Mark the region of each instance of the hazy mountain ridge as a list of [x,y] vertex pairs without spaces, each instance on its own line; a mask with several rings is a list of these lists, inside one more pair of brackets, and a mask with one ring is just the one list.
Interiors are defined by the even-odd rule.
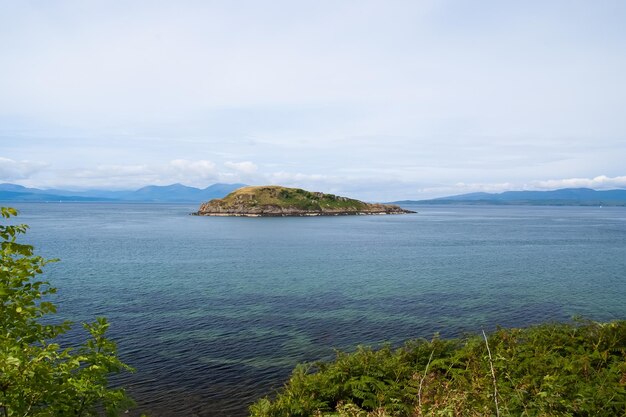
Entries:
[[[179,183],[163,186],[150,185],[134,190],[93,190],[75,191],[60,189],[46,189],[30,188],[15,184],[3,183],[0,186],[0,201],[43,202],[47,201],[106,202],[178,202],[201,203],[218,198],[222,198],[234,191],[247,185],[217,183],[202,189],[183,185]],[[564,188],[550,191],[508,191],[500,193],[479,192],[449,196],[425,200],[405,200],[391,202],[395,204],[465,204],[478,205],[482,204],[491,205],[545,205],[626,206],[626,189],[600,190],[595,190],[588,188]]]
[[34,202],[57,201],[107,201],[112,202],[116,201],[151,202],[182,202],[199,203],[216,198],[220,198],[245,185],[243,184],[229,184],[217,183],[202,189],[183,185],[178,183],[165,186],[148,186],[132,191],[95,190],[75,191],[59,189],[48,189],[28,188],[20,185],[5,183],[0,185],[0,201],[27,201]]
[[606,190],[595,190],[587,188],[566,188],[548,191],[508,191],[500,193],[490,193],[480,192],[450,196],[427,200],[407,200],[395,202],[397,204],[407,203],[420,204],[464,204],[527,205],[573,205],[596,206],[604,205],[609,206],[626,206],[626,190],[622,189]]

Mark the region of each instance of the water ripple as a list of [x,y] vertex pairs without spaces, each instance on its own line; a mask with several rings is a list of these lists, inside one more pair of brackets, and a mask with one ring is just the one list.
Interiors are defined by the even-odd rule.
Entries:
[[[622,208],[468,207],[419,207],[420,215],[388,217],[368,217],[256,219],[200,218],[186,215],[195,208],[177,205],[87,204],[45,205],[23,204],[21,220],[32,225],[27,238],[45,256],[62,258],[62,262],[48,266],[47,276],[59,289],[60,317],[88,321],[105,314],[112,324],[110,334],[118,343],[122,358],[137,369],[136,373],[116,376],[113,383],[127,386],[140,405],[131,415],[147,412],[154,417],[244,416],[248,404],[282,386],[296,362],[333,358],[335,348],[353,350],[357,344],[378,344],[388,340],[396,346],[413,337],[430,338],[436,331],[447,337],[502,326],[522,326],[549,320],[566,320],[576,313],[598,320],[625,318],[626,270],[626,210]],[[63,341],[73,344],[85,336],[78,326]]]

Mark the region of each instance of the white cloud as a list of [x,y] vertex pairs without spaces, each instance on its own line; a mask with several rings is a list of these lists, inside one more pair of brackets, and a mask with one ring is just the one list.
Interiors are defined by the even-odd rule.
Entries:
[[325,183],[337,181],[338,177],[331,177],[327,175],[315,174],[292,173],[290,172],[281,171],[269,174],[264,177],[272,184],[288,185],[305,184]]
[[[191,186],[205,187],[219,180],[221,175],[212,161],[204,160],[195,160],[175,159],[166,163],[156,164],[114,164],[98,165],[94,167],[58,168],[51,167],[47,171],[42,171],[37,179],[28,179],[24,176],[19,177],[15,176],[11,177],[23,185],[45,188],[64,188],[77,189],[96,188],[119,189],[131,189],[149,185],[167,185],[178,182]],[[4,159],[0,159],[0,173],[4,172],[3,165]],[[10,168],[16,164],[4,164]]]
[[154,175],[154,172],[146,165],[100,165],[92,169],[78,170],[70,173],[70,175],[77,178],[94,179],[106,178],[117,179],[137,177],[144,177]]
[[454,189],[459,190],[463,190],[463,192],[482,192],[495,193],[515,189],[515,184],[509,182],[501,183],[493,183],[489,184],[473,183],[468,184],[461,182],[454,185]]
[[8,158],[0,157],[0,181],[8,181],[20,179],[26,179],[30,177],[48,166],[48,164],[41,162],[29,161],[27,160],[17,161]]
[[607,189],[622,188],[626,188],[626,176],[610,177],[603,175],[592,178],[580,178],[558,179],[539,181],[535,181],[531,183],[532,187],[539,189],[579,188]]
[[255,173],[258,169],[257,165],[249,161],[237,162],[233,162],[229,161],[224,163],[224,167],[225,166],[239,172],[243,174],[251,174]]
[[185,179],[194,181],[198,179],[208,180],[209,179],[215,179],[218,173],[214,162],[206,160],[196,160],[196,161],[181,159],[171,160],[164,172],[180,179]]
[[23,185],[31,186],[39,188],[55,188],[84,189],[117,189],[138,188],[143,185],[159,183],[159,176],[153,168],[147,165],[132,165],[113,164],[109,165],[100,165],[93,167],[89,167],[54,169],[54,168],[47,172],[35,181],[24,182]]

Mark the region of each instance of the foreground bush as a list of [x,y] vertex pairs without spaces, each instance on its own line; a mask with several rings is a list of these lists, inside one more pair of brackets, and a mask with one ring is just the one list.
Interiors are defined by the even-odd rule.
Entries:
[[602,416],[610,417],[626,416],[626,320],[604,324],[579,321],[569,324],[552,323],[523,329],[499,329],[486,338],[482,335],[453,340],[411,341],[401,348],[394,350],[387,346],[377,350],[360,346],[355,353],[338,353],[334,362],[298,366],[285,386],[272,399],[264,398],[250,407],[252,417],[332,415],[356,417],[367,416]]
[[[109,324],[102,318],[91,324],[83,324],[90,338],[81,345],[73,348],[60,346],[55,340],[70,329],[70,323],[53,324],[44,316],[56,311],[55,305],[44,299],[55,291],[47,282],[36,279],[45,265],[51,261],[34,255],[32,246],[18,243],[17,238],[28,230],[26,225],[0,225],[0,417],[18,416],[25,417],[76,417],[102,415],[115,416],[132,403],[123,390],[110,388],[108,384],[109,374],[131,369],[117,358],[115,344],[104,336]],[[2,207],[0,212],[4,221],[17,213],[14,209]]]

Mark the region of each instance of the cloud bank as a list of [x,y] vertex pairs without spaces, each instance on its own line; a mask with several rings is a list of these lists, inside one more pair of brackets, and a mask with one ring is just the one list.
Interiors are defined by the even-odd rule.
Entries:
[[274,184],[347,195],[372,201],[387,201],[405,199],[424,199],[473,192],[489,192],[493,193],[515,190],[549,190],[561,188],[626,189],[626,176],[611,177],[604,175],[587,178],[541,179],[525,182],[449,182],[441,179],[438,185],[433,186],[417,180],[402,180],[376,172],[375,174],[364,174],[360,171],[348,171],[338,174],[316,174],[293,171],[277,170],[271,165],[260,167],[251,161],[227,162],[220,164],[207,160],[196,160],[176,159],[160,164],[99,165],[92,168],[85,167],[74,169],[60,168],[41,162],[17,161],[0,157],[0,182],[12,182],[27,186],[43,188],[67,188],[79,190],[92,188],[123,189],[135,189],[147,185],[166,185],[177,183],[203,188],[214,183],[244,183],[252,185]]
[[552,180],[536,181],[531,184],[538,189],[544,189],[549,190],[561,188],[590,188],[599,190],[618,189],[626,189],[626,176],[608,177],[604,175],[602,175],[592,178],[575,178]]
[[351,193],[370,199],[418,198],[464,191],[557,187],[577,184],[598,187],[620,186],[626,158],[626,84],[623,79],[626,72],[626,3],[619,0],[596,2],[551,1],[497,2],[379,0],[313,1],[270,0],[265,2],[191,1],[180,3],[145,1],[59,2],[4,2],[0,20],[0,156],[0,173],[4,181],[17,181],[38,187],[55,186],[125,188],[177,182],[200,186],[215,182],[277,183]]
[[26,179],[31,177],[36,173],[45,169],[49,165],[43,162],[27,161],[29,160],[16,161],[8,158],[0,157],[0,181],[8,181]]

